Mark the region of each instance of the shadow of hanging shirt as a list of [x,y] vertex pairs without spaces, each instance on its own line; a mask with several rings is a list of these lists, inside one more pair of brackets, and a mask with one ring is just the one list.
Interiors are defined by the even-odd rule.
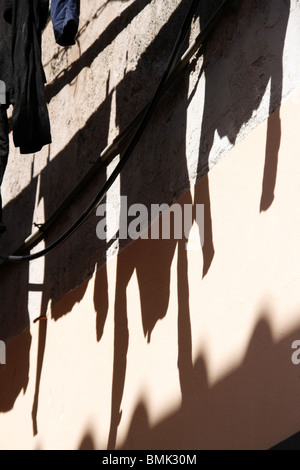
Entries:
[[[13,138],[15,146],[20,148],[20,152],[25,154],[38,152],[45,145],[51,143],[50,124],[44,89],[44,85],[46,81],[41,58],[41,37],[42,31],[46,24],[49,8],[49,0],[4,0],[4,18],[10,26],[11,41],[7,46],[6,57],[10,57],[10,83],[7,83],[8,97],[8,103],[13,105],[12,121],[13,125]],[[0,80],[2,72],[2,65],[0,61]]]
[[75,37],[78,30],[80,10],[80,0],[52,0],[51,5],[51,18],[56,42],[62,46],[70,46],[75,44]]

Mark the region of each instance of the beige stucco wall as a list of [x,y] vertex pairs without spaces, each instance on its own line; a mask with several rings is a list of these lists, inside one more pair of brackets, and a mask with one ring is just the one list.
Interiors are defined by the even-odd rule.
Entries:
[[[299,29],[300,9],[297,0],[253,1],[230,13],[215,31],[204,56],[195,55],[188,73],[164,96],[131,161],[105,198],[115,216],[108,220],[111,234],[118,230],[121,195],[128,195],[128,204],[141,203],[148,207],[153,203],[205,204],[205,244],[201,250],[197,227],[194,223],[187,240],[139,240],[132,243],[110,239],[100,241],[95,234],[99,219],[94,213],[73,237],[48,256],[30,263],[15,264],[0,271],[0,339],[7,342],[6,366],[0,364],[0,449],[167,449],[268,448],[299,430],[299,372],[291,360],[292,342],[300,337],[299,299],[298,134],[300,107]],[[10,252],[36,229],[34,223],[45,222],[105,148],[150,98],[162,73],[189,1],[155,0],[101,1],[83,1],[77,45],[65,50],[55,44],[50,23],[43,34],[43,59],[47,78],[46,93],[50,114],[53,143],[37,155],[21,156],[12,145],[3,187],[4,214],[8,229],[1,240],[1,251]],[[100,172],[36,249],[42,249],[63,232],[93,198],[118,161],[118,155],[107,169]],[[206,8],[194,20],[189,38],[191,42],[217,2],[206,2]],[[42,314],[48,320],[35,321]]]
[[[299,370],[291,361],[291,343],[300,336],[299,309],[299,246],[300,225],[298,201],[298,126],[300,111],[300,92],[291,97],[269,121],[269,135],[267,144],[268,121],[257,128],[218,165],[195,187],[196,203],[205,203],[205,187],[209,181],[214,254],[209,271],[203,279],[203,253],[194,236],[188,251],[180,241],[138,240],[92,276],[90,280],[52,306],[48,319],[34,324],[7,347],[7,366],[0,368],[1,380],[0,448],[53,449],[107,448],[109,432],[112,442],[119,406],[122,413],[116,436],[116,447],[134,449],[227,449],[268,448],[297,431],[299,424]],[[273,203],[267,212],[261,212],[260,207],[265,153],[278,137],[270,131],[278,120],[282,123],[277,178]],[[30,338],[29,364],[22,364],[21,352]],[[39,342],[46,336],[44,356],[39,349]],[[180,200],[181,204],[188,202],[192,195],[188,193]],[[150,341],[146,337],[146,331],[151,331]]]

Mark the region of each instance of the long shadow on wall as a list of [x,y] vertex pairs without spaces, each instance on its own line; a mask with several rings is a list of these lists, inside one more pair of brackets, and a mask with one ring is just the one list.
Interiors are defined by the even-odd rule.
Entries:
[[[29,265],[25,263],[8,266],[4,269],[0,271],[1,300],[0,313],[0,338],[7,343],[7,362],[5,366],[0,366],[0,412],[6,412],[12,409],[15,401],[22,389],[25,394],[29,377],[29,354],[31,343],[31,334],[27,328],[29,323],[28,299],[30,287]],[[15,247],[13,242],[17,237],[20,242],[24,239],[31,233],[32,223],[32,216],[35,204],[35,195],[37,187],[37,180],[33,179],[28,187],[24,189],[21,195],[9,203],[4,209],[4,215],[8,228],[1,241],[5,241],[8,252]],[[25,329],[25,333],[21,337],[18,337],[11,342],[11,340]],[[20,208],[24,203],[24,208],[21,219],[20,212]]]
[[[45,315],[51,301],[51,315],[53,319],[57,320],[71,311],[75,303],[80,301],[83,297],[89,280],[98,262],[102,264],[105,251],[105,243],[98,240],[96,236],[96,226],[95,219],[90,217],[69,240],[44,259],[45,278],[41,306],[41,315]],[[46,221],[55,210],[55,205],[69,193],[86,173],[100,152],[107,145],[108,128],[111,105],[111,94],[108,94],[105,100],[95,113],[89,118],[84,128],[77,132],[68,144],[42,172],[40,179],[40,197],[44,197],[45,203],[45,215]],[[46,237],[45,241],[47,246],[61,235],[86,208],[106,179],[105,173],[99,172],[88,186],[83,194],[76,199],[65,215],[59,218],[54,229]],[[39,345],[35,395],[32,413],[34,434],[38,433],[37,419],[39,388],[46,342],[46,330],[42,321],[39,330]],[[71,291],[80,286],[76,291],[76,295],[66,296]],[[55,180],[55,194],[49,199],[53,186]],[[102,291],[103,296],[107,296],[107,291]],[[64,297],[63,303],[58,301]]]
[[14,338],[13,340],[6,344],[6,365],[0,365],[0,412],[7,412],[12,410],[16,399],[22,391],[25,394],[29,380],[29,354],[31,346],[31,334],[27,328],[24,333]]
[[[117,268],[117,279],[115,295],[115,306],[114,360],[113,371],[111,423],[108,445],[109,450],[115,448],[118,428],[122,418],[122,399],[126,384],[127,354],[130,343],[135,341],[135,337],[130,329],[130,324],[139,324],[140,320],[132,316],[136,309],[131,313],[129,289],[134,289],[130,285],[136,275],[140,296],[141,323],[145,340],[150,343],[152,333],[159,320],[162,320],[169,310],[169,316],[175,313],[177,320],[178,350],[178,357],[173,360],[177,364],[183,404],[188,401],[191,393],[191,378],[193,369],[192,354],[192,337],[189,302],[189,292],[187,244],[193,220],[193,213],[190,220],[183,220],[184,208],[192,203],[192,198],[189,191],[176,204],[175,215],[170,217],[171,227],[171,239],[140,239],[119,254]],[[171,268],[173,263],[177,273],[177,311],[175,312],[169,309],[170,297],[176,294],[170,291],[171,277]],[[206,176],[198,183],[205,190],[197,192],[202,198],[194,200],[194,204],[207,204],[205,188],[207,187]],[[181,223],[182,238],[178,239],[174,238],[174,232],[175,220],[177,231]],[[201,248],[197,241],[192,247],[201,252]],[[160,235],[162,228],[162,220],[159,221]],[[175,210],[175,204],[171,207]]]
[[[3,340],[12,338],[28,325],[29,321],[28,307],[29,275],[29,267],[28,263],[11,264],[5,268],[0,270],[1,301],[0,314],[0,327],[1,337]],[[1,245],[6,247],[0,251],[10,253],[15,247],[15,242],[20,243],[30,235],[32,228],[33,221],[32,219],[35,206],[35,202],[37,187],[37,179],[33,178],[28,186],[23,190],[21,194],[6,205],[3,212],[7,226],[7,230],[1,238]]]
[[[165,96],[151,121],[151,131],[144,134],[133,156],[131,163],[123,169],[120,179],[120,195],[126,198],[126,204],[121,205],[121,221],[126,214],[127,208],[136,203],[144,205],[151,214],[151,205],[171,204],[185,191],[189,188],[189,181],[185,149],[187,100],[189,80],[187,74],[176,88]],[[110,429],[107,448],[113,449],[116,443],[118,427],[122,416],[122,399],[126,381],[127,353],[131,337],[128,325],[130,314],[128,303],[128,291],[130,283],[136,273],[140,294],[141,318],[145,340],[151,342],[151,335],[156,323],[166,315],[169,306],[171,266],[176,247],[182,252],[182,245],[178,245],[176,240],[144,240],[140,239],[118,256],[114,312],[114,356]],[[140,109],[146,91],[149,96],[153,93],[163,71],[190,2],[189,0],[181,2],[140,60],[135,72],[125,74],[124,78],[116,90],[117,124],[122,131],[135,109]],[[127,240],[120,240],[120,248],[127,244]],[[188,192],[186,203],[193,204]],[[187,285],[187,280],[182,279],[182,285]],[[129,226],[132,219],[127,217]],[[186,256],[184,247],[183,257]],[[151,75],[151,82],[147,79]],[[130,250],[134,249],[134,256]]]
[[[205,95],[201,129],[198,169],[199,178],[208,171],[210,163],[218,159],[218,152],[212,153],[217,134],[221,139],[227,138],[230,144],[234,145],[241,128],[248,122],[259,107],[267,89],[270,84],[269,114],[273,113],[281,104],[283,83],[283,51],[290,8],[290,0],[280,0],[275,2],[252,0],[248,2],[234,1],[232,11],[215,31],[203,49],[203,69],[205,73]],[[272,203],[274,197],[281,132],[279,111],[269,119],[260,211],[267,210]],[[214,256],[214,251],[211,220],[214,216],[209,216],[210,208],[206,209],[206,228],[211,234],[210,240],[206,244],[203,271],[203,277],[207,273]],[[222,0],[204,1],[199,2],[199,20],[202,29],[211,15]],[[209,201],[209,183],[207,189]]]

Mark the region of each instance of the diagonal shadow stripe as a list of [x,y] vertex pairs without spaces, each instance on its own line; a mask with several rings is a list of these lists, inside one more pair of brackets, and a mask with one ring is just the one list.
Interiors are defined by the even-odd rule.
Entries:
[[83,68],[90,67],[93,62],[97,57],[108,45],[112,43],[115,39],[130,23],[152,0],[137,0],[125,10],[102,32],[97,40],[83,53],[79,59],[72,63],[72,65],[60,76],[53,81],[53,82],[46,86],[45,90],[47,103],[61,91],[65,86],[73,81]]

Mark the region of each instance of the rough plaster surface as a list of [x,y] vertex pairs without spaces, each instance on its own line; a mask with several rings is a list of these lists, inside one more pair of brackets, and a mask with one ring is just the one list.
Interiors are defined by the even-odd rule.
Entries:
[[[4,216],[9,229],[1,239],[1,250],[7,252],[17,247],[34,229],[33,223],[41,223],[50,216],[61,200],[65,198],[98,157],[103,149],[130,121],[152,95],[162,74],[187,8],[189,1],[170,0],[100,1],[86,0],[82,5],[80,28],[76,45],[66,50],[55,45],[51,22],[43,34],[43,58],[47,80],[46,93],[49,104],[53,143],[34,156],[22,156],[11,146],[9,163],[3,186]],[[174,202],[202,175],[215,165],[239,141],[243,139],[278,107],[281,101],[300,85],[300,73],[297,55],[300,45],[299,19],[300,11],[297,1],[281,0],[271,2],[255,0],[241,3],[239,8],[226,16],[212,36],[201,57],[196,56],[192,62],[190,70],[162,99],[130,162],[108,195],[108,199],[118,214],[121,210],[119,206],[120,195],[127,195],[129,205],[136,202],[146,204]],[[13,266],[0,273],[2,297],[0,328],[2,339],[10,338],[27,325],[30,319],[47,312],[50,305],[87,279],[112,256],[127,244],[99,241],[96,236],[97,217],[93,214],[72,238],[44,260]],[[101,172],[61,219],[46,240],[47,245],[64,231],[93,197],[112,169],[114,161],[107,170]],[[219,2],[200,2],[198,14],[193,23],[190,40],[194,38]]]

